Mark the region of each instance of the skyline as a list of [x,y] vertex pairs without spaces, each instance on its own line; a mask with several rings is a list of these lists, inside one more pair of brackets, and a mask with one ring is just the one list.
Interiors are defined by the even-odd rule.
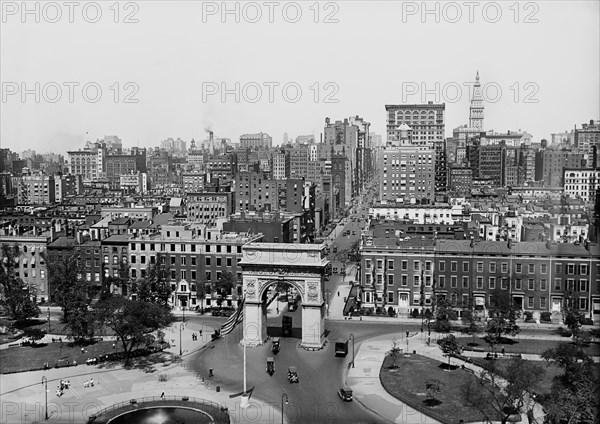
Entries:
[[[0,35],[2,95],[0,121],[0,145],[19,152],[29,149],[62,153],[108,135],[118,135],[126,146],[154,147],[167,138],[202,141],[208,126],[219,136],[237,142],[240,134],[265,132],[272,136],[274,144],[280,145],[285,131],[291,137],[313,133],[318,140],[327,116],[334,121],[358,115],[371,123],[371,130],[385,138],[385,104],[446,102],[446,137],[452,136],[452,129],[469,122],[470,87],[478,70],[486,93],[484,129],[501,132],[522,130],[532,134],[534,142],[599,118],[600,31],[597,22],[600,6],[596,1],[518,3],[478,2],[470,22],[462,1],[454,11],[444,3],[428,2],[430,13],[419,10],[423,2],[321,2],[314,8],[315,3],[300,3],[301,18],[293,24],[294,2],[280,2],[272,14],[273,23],[269,23],[268,11],[260,1],[254,10],[246,3],[227,3],[237,14],[222,15],[221,2],[165,2],[121,2],[119,13],[102,3],[102,18],[95,24],[85,21],[91,17],[74,12],[71,24],[64,9],[59,23],[50,23],[53,11],[40,9],[40,20],[6,7],[19,2],[3,2]],[[97,104],[85,99],[79,89],[87,83],[103,90]],[[39,82],[39,104],[32,92],[21,100],[22,83],[32,89]],[[239,84],[239,103],[230,92],[222,102],[222,83],[230,90]],[[495,24],[491,12],[497,4],[502,16]],[[63,94],[55,104],[49,101],[59,86]],[[301,87],[302,95],[297,103],[292,102],[295,88]],[[458,23],[451,22],[455,10],[463,14]],[[73,104],[68,101],[69,83],[74,89]],[[288,97],[280,90],[288,82]],[[250,23],[254,16],[261,16],[259,23]],[[278,14],[279,8],[288,10],[287,15]],[[494,101],[498,87],[503,93]],[[94,2],[81,2],[82,8]],[[272,87],[273,103],[268,99]],[[123,23],[136,18],[138,23]],[[423,89],[432,90],[426,97]]]

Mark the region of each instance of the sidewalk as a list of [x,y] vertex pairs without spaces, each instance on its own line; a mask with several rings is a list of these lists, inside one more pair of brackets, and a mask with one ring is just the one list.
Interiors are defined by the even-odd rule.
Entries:
[[[418,333],[412,333],[406,342],[406,334],[400,333],[395,335],[386,335],[367,340],[360,345],[355,357],[355,367],[348,370],[347,383],[353,390],[355,399],[369,409],[377,413],[392,422],[400,424],[422,424],[437,423],[439,422],[410,407],[386,392],[379,380],[379,371],[387,353],[389,352],[394,341],[399,341],[402,349],[406,352],[413,352],[443,362],[448,361],[436,343],[429,346],[422,342]],[[464,365],[478,375],[483,369],[472,364],[467,363],[451,357],[451,365]],[[544,415],[541,405],[534,403],[534,418],[539,423],[543,422]],[[528,423],[526,411],[522,413],[522,423]]]
[[[100,366],[80,365],[73,367],[4,375],[0,376],[0,423],[44,422],[45,404],[44,386],[41,384],[43,375],[48,378],[48,411],[52,422],[86,423],[89,416],[99,410],[130,399],[154,396],[160,396],[162,392],[170,396],[189,396],[208,400],[227,407],[230,414],[232,423],[278,423],[282,421],[278,405],[271,405],[251,398],[248,407],[244,409],[240,408],[240,397],[229,398],[229,392],[221,391],[217,392],[214,384],[209,380],[204,381],[191,370],[187,369],[179,359],[179,321],[165,331],[167,341],[175,343],[164,351],[172,354],[169,362],[165,361],[151,364],[144,364],[142,369],[136,368],[127,371],[119,364],[104,364]],[[181,330],[181,336],[183,357],[203,348],[209,342],[213,328],[187,323]],[[70,379],[71,385],[60,398],[56,396],[56,388],[61,379]],[[201,328],[204,334],[196,341],[192,341],[192,333],[197,333]],[[94,378],[94,387],[83,388],[83,382]],[[159,382],[159,376],[167,379]]]

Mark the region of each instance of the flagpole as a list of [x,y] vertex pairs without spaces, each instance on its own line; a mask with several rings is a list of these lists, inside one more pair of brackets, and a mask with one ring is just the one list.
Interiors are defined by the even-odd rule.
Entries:
[[243,363],[243,385],[244,395],[246,395],[247,386],[246,373],[246,343],[244,343],[243,354],[244,358]]
[[[247,360],[246,359],[246,340],[244,339],[242,340],[243,348],[243,393],[241,397],[241,401],[240,408],[247,408],[249,399],[247,393],[247,385],[246,364]],[[243,308],[245,303],[245,295],[242,302],[239,306],[239,308]]]

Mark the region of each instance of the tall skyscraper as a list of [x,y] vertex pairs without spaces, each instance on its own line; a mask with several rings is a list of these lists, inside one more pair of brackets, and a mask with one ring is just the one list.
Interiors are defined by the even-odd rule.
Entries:
[[397,145],[400,140],[400,136],[398,128],[402,124],[408,125],[412,130],[412,135],[411,144],[416,145],[427,146],[432,148],[435,142],[442,142],[445,138],[445,104],[435,104],[431,101],[426,104],[392,105],[386,105],[387,117],[387,141]]
[[473,94],[471,100],[469,122],[469,127],[475,129],[479,131],[483,131],[484,110],[483,99],[480,81],[479,73],[477,70],[476,81],[473,90]]

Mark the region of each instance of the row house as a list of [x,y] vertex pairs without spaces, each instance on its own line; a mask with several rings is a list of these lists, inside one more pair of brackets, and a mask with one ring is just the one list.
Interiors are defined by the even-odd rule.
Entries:
[[[219,280],[224,272],[231,272],[239,284],[223,300],[224,305],[231,306],[241,293],[242,270],[238,263],[242,256],[242,247],[245,243],[262,240],[262,235],[249,235],[234,233],[225,233],[205,227],[194,227],[190,225],[163,225],[160,234],[130,238],[128,249],[131,281],[145,277],[148,266],[156,263],[159,256],[166,266],[172,290],[171,304],[175,307],[182,308],[199,306],[201,302],[210,307],[217,298],[212,284]],[[197,284],[207,284],[205,298],[198,294]]]
[[[47,271],[45,255],[48,240],[46,235],[35,235],[32,233],[16,234],[14,233],[10,234],[6,228],[0,236],[0,245],[17,246],[21,255],[15,259],[17,267],[15,275],[23,281],[23,288],[28,290],[31,297],[38,302],[45,302],[49,297],[49,292]],[[4,259],[0,250],[0,262]]]
[[563,310],[566,302],[578,311],[595,320],[600,319],[600,264],[597,258],[600,251],[597,245],[581,244],[557,244],[549,242],[523,242],[451,240],[402,240],[392,238],[376,239],[364,243],[361,248],[361,298],[364,307],[391,307],[399,313],[408,313],[415,309],[431,309],[433,298],[445,298],[451,300],[460,316],[463,310],[471,307],[484,312],[493,302],[494,296],[508,295],[515,307],[523,312],[531,311],[537,319],[541,312],[551,312],[557,315]]

